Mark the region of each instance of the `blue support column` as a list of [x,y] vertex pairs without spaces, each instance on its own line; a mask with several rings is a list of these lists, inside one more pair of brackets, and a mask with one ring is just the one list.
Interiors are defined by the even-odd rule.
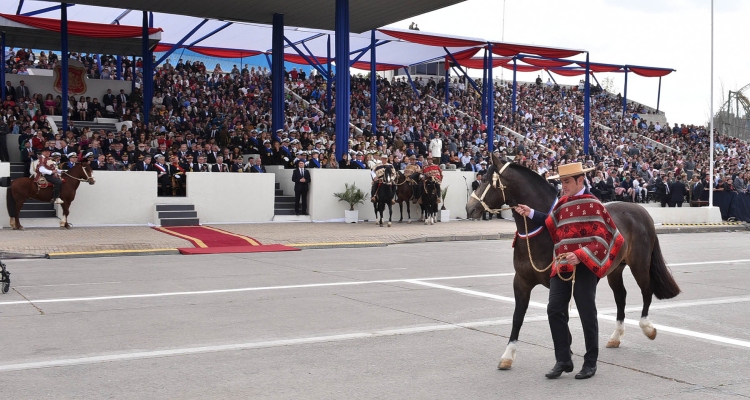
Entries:
[[408,81],[413,90],[415,97],[415,99],[419,99],[420,94],[415,85],[411,77],[408,68],[410,67],[406,66],[403,66],[404,70],[407,76]]
[[134,55],[132,56],[131,73],[131,93],[135,91],[136,85],[136,56]]
[[482,86],[482,90],[480,94],[481,96],[481,120],[486,123],[487,107],[487,81],[488,59],[487,50],[485,49],[483,57],[483,67]]
[[149,17],[147,11],[143,11],[142,22],[142,71],[143,83],[142,87],[143,101],[143,110],[142,110],[144,118],[143,123],[148,130],[151,107],[153,99],[153,95],[152,91],[153,85],[153,72],[151,66],[151,52],[149,46]]
[[98,70],[100,77],[103,69],[102,60],[101,54],[97,54],[96,57],[98,66]]
[[[657,104],[656,111],[658,114],[659,110],[660,100],[661,84],[661,81],[662,77],[659,77],[658,93],[657,98]],[[5,80],[3,79],[2,79],[3,81]]]
[[6,97],[5,86],[5,81],[6,61],[5,57],[6,49],[5,42],[6,38],[4,32],[0,32],[0,82],[2,85],[2,89],[0,89],[0,99],[4,102]]
[[337,70],[335,78],[336,88],[336,95],[335,110],[336,120],[335,124],[336,142],[336,159],[340,160],[343,154],[348,152],[349,142],[350,87],[349,58],[350,47],[349,42],[350,27],[349,20],[349,0],[336,0],[335,21],[335,49]]
[[592,71],[591,76],[597,84],[599,86],[601,86],[599,82],[598,81],[598,80],[593,73]]
[[376,47],[375,30],[371,30],[371,51],[370,70],[371,76],[370,99],[370,111],[372,130],[373,134],[377,134],[377,72],[376,68],[377,64],[376,59]]
[[274,141],[281,141],[280,137],[276,134],[277,130],[284,128],[285,115],[284,88],[284,15],[276,13],[273,16],[272,39],[272,68],[271,72],[272,78],[272,123],[271,136]]
[[69,104],[68,81],[69,78],[68,73],[68,32],[67,9],[67,5],[62,2],[61,13],[61,69],[62,67],[61,76],[62,112],[62,128],[65,133],[68,129],[68,108]]
[[549,71],[550,70],[545,70],[548,74],[548,75],[552,81],[556,84],[557,83],[553,76],[552,75]]
[[627,90],[628,74],[628,70],[627,65],[624,69],[625,73],[625,77],[624,92],[623,101],[622,105],[623,109],[622,115],[624,119],[627,109]]
[[488,43],[487,79],[486,89],[487,107],[487,148],[491,154],[494,150],[494,93],[493,70],[493,62],[492,43]]
[[332,94],[333,75],[332,70],[331,45],[330,35],[328,35],[327,46],[327,73],[328,71],[326,90],[326,110],[329,117],[333,111]]
[[122,56],[120,55],[118,55],[116,61],[116,69],[117,67],[116,75],[116,79],[118,80],[122,80],[123,75],[122,72]]
[[584,147],[584,154],[589,155],[590,131],[590,81],[589,77],[590,71],[589,52],[586,52],[586,61],[584,89],[584,133],[583,137],[584,141],[583,145]]
[[512,120],[515,122],[517,109],[516,110],[517,84],[517,60],[514,56],[513,61],[513,75],[512,98]]
[[445,94],[445,101],[446,105],[448,105],[450,101],[450,70],[449,68],[445,68],[445,90],[444,88]]

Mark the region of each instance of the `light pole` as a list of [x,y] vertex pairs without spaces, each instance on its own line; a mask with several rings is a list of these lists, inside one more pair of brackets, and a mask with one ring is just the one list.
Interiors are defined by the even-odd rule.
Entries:
[[713,86],[714,82],[714,1],[711,0],[711,38],[710,85],[710,118],[709,125],[710,147],[710,178],[709,201],[708,203],[709,207],[713,207],[713,199],[714,175],[714,113],[713,94],[714,90]]

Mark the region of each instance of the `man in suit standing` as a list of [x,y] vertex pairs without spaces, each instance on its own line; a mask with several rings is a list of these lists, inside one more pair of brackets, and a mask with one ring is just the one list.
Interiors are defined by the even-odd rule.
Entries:
[[656,184],[655,195],[659,198],[661,203],[661,207],[665,207],[668,203],[670,198],[669,185],[667,174],[663,174],[661,178]]
[[687,188],[682,181],[682,175],[677,175],[675,181],[669,187],[670,199],[669,203],[669,207],[675,207],[676,204],[678,208],[682,206],[683,201],[684,203],[685,195],[687,192]]
[[300,215],[300,213],[307,216],[307,196],[309,188],[309,184],[311,180],[309,171],[305,167],[303,160],[297,160],[297,167],[293,172],[292,179],[295,184],[294,188],[295,194],[295,211],[296,215]]
[[693,181],[691,184],[691,202],[696,201],[700,201],[704,191],[704,186],[698,174],[693,174]]
[[31,141],[28,140],[24,142],[24,148],[21,152],[21,160],[24,164],[24,177],[30,177],[31,175],[30,169],[32,161],[36,160],[36,155],[33,148],[31,146]]
[[7,141],[7,136],[10,132],[10,128],[8,124],[4,120],[0,120],[0,162],[9,162],[10,160],[8,152],[7,144],[6,139]]
[[11,97],[11,100],[16,101],[16,94],[15,89],[10,81],[6,81],[6,85],[5,89],[6,97],[9,96]]
[[16,100],[17,102],[24,98],[26,99],[30,98],[30,90],[23,80],[21,80],[18,87],[16,89]]

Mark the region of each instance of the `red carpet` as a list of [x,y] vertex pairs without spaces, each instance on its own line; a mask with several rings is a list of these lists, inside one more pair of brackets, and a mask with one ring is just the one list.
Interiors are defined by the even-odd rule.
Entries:
[[208,226],[187,226],[185,227],[155,227],[155,229],[164,233],[190,241],[196,247],[192,248],[178,248],[181,254],[209,254],[232,253],[270,252],[287,251],[297,251],[301,249],[278,244],[264,245],[252,238]]

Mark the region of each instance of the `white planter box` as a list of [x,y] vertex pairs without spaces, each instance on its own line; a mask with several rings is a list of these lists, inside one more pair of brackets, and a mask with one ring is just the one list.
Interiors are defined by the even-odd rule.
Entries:
[[345,222],[348,223],[357,223],[358,221],[358,210],[352,210],[354,211],[346,210],[345,211]]
[[450,220],[450,210],[441,210],[440,213],[440,222],[449,222]]

